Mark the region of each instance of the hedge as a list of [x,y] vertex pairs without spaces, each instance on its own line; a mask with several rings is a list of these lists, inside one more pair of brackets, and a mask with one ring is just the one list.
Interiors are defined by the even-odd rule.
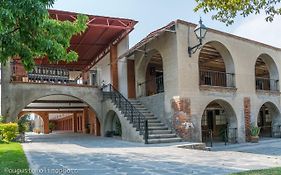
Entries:
[[6,143],[8,143],[14,139],[15,139],[18,133],[18,124],[16,123],[0,123],[0,141],[2,141]]

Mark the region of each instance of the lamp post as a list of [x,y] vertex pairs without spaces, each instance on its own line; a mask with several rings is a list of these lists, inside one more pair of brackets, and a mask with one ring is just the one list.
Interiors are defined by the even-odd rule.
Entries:
[[208,28],[204,25],[201,18],[200,17],[199,25],[196,25],[198,26],[194,29],[194,33],[195,33],[198,40],[199,40],[199,44],[196,45],[192,47],[189,46],[188,49],[189,56],[190,58],[192,54],[196,52],[200,45],[201,47],[202,43],[202,40],[205,38],[207,31]]

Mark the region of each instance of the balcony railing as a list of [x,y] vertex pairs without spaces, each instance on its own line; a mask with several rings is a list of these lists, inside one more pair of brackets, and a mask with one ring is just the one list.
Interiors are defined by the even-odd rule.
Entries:
[[258,90],[273,91],[278,91],[279,89],[279,80],[267,78],[261,77],[256,77],[256,89]]
[[199,85],[217,86],[224,87],[235,87],[235,74],[231,73],[222,72],[216,71],[204,70],[200,70],[199,73]]
[[58,84],[73,84],[73,85],[77,84],[82,85],[87,85],[86,81],[70,79],[70,72],[68,69],[60,68],[55,68],[40,66],[35,66],[33,70],[28,72],[24,70],[23,66],[21,64],[17,63],[11,63],[11,68],[12,72],[11,77],[11,81],[16,82],[24,82],[37,83]]
[[145,96],[148,96],[161,93],[164,92],[164,80],[162,75],[157,77],[156,77],[139,84],[139,87],[143,90],[145,91]]

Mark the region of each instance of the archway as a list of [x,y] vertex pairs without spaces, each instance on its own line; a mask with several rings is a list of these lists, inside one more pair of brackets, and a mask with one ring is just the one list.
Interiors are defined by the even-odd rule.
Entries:
[[104,130],[105,136],[109,137],[116,136],[122,137],[122,126],[117,114],[113,111],[112,110],[110,111],[106,114]]
[[269,102],[265,102],[260,108],[257,118],[257,126],[260,127],[260,137],[280,137],[281,135],[281,116],[280,112],[277,107],[273,103]]
[[44,121],[45,133],[48,133],[53,131],[60,132],[75,132],[79,133],[92,134],[100,137],[100,123],[95,111],[88,104],[81,100],[75,97],[61,94],[62,95],[50,95],[38,98],[30,103],[20,112],[19,116],[25,113],[34,113],[38,114],[42,117]]
[[277,67],[274,61],[269,55],[265,54],[261,54],[257,59],[255,65],[255,70],[256,88],[258,90],[277,91],[279,91],[279,76]]
[[203,113],[201,121],[201,126],[202,142],[210,141],[210,140],[218,142],[225,141],[232,143],[236,143],[237,141],[237,120],[236,115],[233,109],[230,104],[223,100],[214,100],[208,104]]
[[212,86],[231,87],[235,87],[235,72],[234,63],[231,55],[227,48],[222,44],[216,41],[212,41],[205,44],[200,51],[199,56],[199,84],[202,85]]
[[160,52],[154,49],[144,54],[144,72],[143,70],[141,71],[146,73],[145,74],[144,78],[145,78],[144,82],[143,82],[139,84],[139,89],[140,87],[142,91],[144,96],[149,96],[160,93],[164,92],[164,84],[163,65],[163,60],[161,55]]
[[45,127],[44,119],[39,115],[35,113],[25,113],[18,118],[18,122],[21,127],[25,127],[23,129],[24,132],[33,132],[38,134],[43,133],[48,133],[48,129],[46,128]]

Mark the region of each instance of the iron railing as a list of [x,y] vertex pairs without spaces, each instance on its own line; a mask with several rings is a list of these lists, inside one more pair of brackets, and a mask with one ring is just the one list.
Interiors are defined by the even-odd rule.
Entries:
[[206,129],[208,130],[202,130],[202,142],[206,142],[205,143],[207,147],[209,142],[210,143],[210,147],[214,146],[213,145],[213,131],[210,129]]
[[146,81],[138,84],[141,89],[146,93],[143,93],[147,96],[148,96],[161,93],[164,92],[164,82],[163,75],[156,77]]
[[44,67],[40,66],[36,66],[32,71],[28,72],[28,80],[31,82],[40,82],[57,83],[68,83],[72,82],[69,80],[69,72],[67,69],[55,68]]
[[24,70],[24,69],[23,65],[15,62],[11,62],[10,67],[11,65],[11,81],[16,82],[26,82],[37,83],[58,84],[79,84],[83,85],[87,84],[87,81],[82,81],[71,80],[69,76],[70,72],[68,69],[60,68],[55,68],[40,66],[38,65],[33,68],[33,70],[28,72]]
[[235,87],[235,83],[234,82],[235,78],[235,74],[231,73],[221,72],[217,71],[205,70],[200,70],[199,73],[199,77],[200,77],[199,81],[199,85],[217,86],[224,87]]
[[131,123],[132,123],[135,128],[140,132],[140,134],[144,136],[145,143],[147,144],[148,142],[148,127],[147,120],[143,114],[131,104],[129,100],[122,95],[119,91],[110,84],[109,84],[102,87],[104,98],[110,98],[113,102],[130,122]]
[[278,87],[279,81],[279,80],[267,78],[261,77],[256,77],[256,89],[259,90],[274,91],[278,91],[279,89],[279,85]]

